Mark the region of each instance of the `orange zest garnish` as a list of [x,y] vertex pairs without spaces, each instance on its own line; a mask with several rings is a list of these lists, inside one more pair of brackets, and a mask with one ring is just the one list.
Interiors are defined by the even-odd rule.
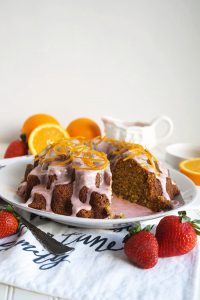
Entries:
[[155,171],[156,174],[159,175],[159,170],[158,170],[156,165],[157,159],[150,153],[148,149],[139,144],[134,144],[132,143],[119,140],[117,140],[104,136],[103,138],[99,137],[97,137],[94,139],[94,143],[97,145],[101,143],[103,141],[107,142],[113,145],[115,149],[114,151],[113,149],[113,154],[121,154],[127,152],[129,153],[122,159],[125,161],[133,158],[137,156],[143,156],[147,157],[148,164],[144,164],[143,167],[147,169],[151,168],[152,167]]
[[64,139],[47,147],[43,152],[38,155],[35,159],[38,160],[40,165],[43,165],[50,162],[54,165],[65,165],[72,162],[72,167],[78,170],[100,170],[106,168],[108,165],[108,161],[107,157],[105,153],[96,151],[92,149],[85,144],[86,140],[83,138],[76,137],[78,138],[74,138]]
[[142,145],[129,143],[124,141],[120,141],[108,138],[109,137],[96,137],[95,139],[89,140],[83,137],[78,137],[74,138],[70,138],[61,140],[58,142],[48,146],[43,152],[38,155],[35,159],[39,161],[40,165],[50,163],[53,165],[58,165],[63,166],[71,163],[73,168],[79,170],[99,170],[103,169],[107,167],[109,163],[106,153],[94,150],[95,146],[99,145],[102,141],[113,145],[112,154],[117,155],[122,155],[124,161],[137,157],[143,156],[145,157],[145,161],[141,163],[144,168],[149,169],[153,168],[158,176],[159,175],[159,171],[156,163],[157,161],[153,155],[145,148]]

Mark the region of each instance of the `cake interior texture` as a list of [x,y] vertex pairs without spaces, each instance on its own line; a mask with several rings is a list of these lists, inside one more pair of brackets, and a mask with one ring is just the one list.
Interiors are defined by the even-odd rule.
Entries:
[[118,196],[128,200],[131,202],[144,206],[154,211],[169,210],[173,207],[171,201],[175,195],[178,191],[173,186],[170,179],[166,180],[166,191],[164,197],[163,192],[160,182],[156,177],[154,173],[149,172],[145,169],[141,167],[138,163],[133,160],[128,160],[124,161],[121,159],[116,165],[113,169],[112,173],[113,179],[112,189],[114,193]]
[[28,164],[25,173],[24,178],[19,187],[17,193],[27,204],[30,207],[54,212],[60,214],[77,217],[102,219],[116,217],[112,215],[111,209],[112,193],[129,201],[146,207],[156,212],[165,210],[169,210],[173,208],[172,200],[179,192],[177,185],[173,182],[167,169],[146,149],[140,145],[110,139],[106,137],[102,138],[99,137],[90,141],[80,138],[73,138],[61,141],[49,146],[35,158],[34,164]]

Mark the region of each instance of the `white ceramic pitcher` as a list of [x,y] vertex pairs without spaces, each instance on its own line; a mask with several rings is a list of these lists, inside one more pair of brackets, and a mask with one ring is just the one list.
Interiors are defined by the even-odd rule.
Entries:
[[[155,147],[161,143],[165,140],[172,134],[173,130],[173,122],[169,117],[165,116],[161,116],[154,119],[151,123],[133,122],[125,122],[118,119],[115,119],[111,117],[101,117],[104,124],[105,135],[111,138],[128,141],[130,142],[142,144],[144,146],[150,149]],[[167,125],[165,132],[161,135],[163,136],[158,136],[158,129],[162,122]]]

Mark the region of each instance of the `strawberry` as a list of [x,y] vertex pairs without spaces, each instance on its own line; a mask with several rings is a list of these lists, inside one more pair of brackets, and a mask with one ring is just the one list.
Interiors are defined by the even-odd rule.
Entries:
[[159,257],[165,257],[176,256],[181,255],[187,253],[192,250],[195,246],[197,242],[197,234],[200,234],[200,229],[197,224],[200,223],[200,221],[198,220],[191,221],[186,215],[186,212],[179,212],[179,216],[167,216],[161,219],[156,229],[156,237],[158,241],[159,247]]
[[147,226],[142,230],[139,222],[135,222],[133,227],[129,230],[129,234],[125,237],[124,241],[125,243],[124,247],[124,251],[129,260],[134,264],[141,268],[147,269],[155,266],[158,260],[158,243],[155,237],[150,231],[152,227],[151,226]]
[[3,210],[1,211],[0,212],[0,238],[2,238],[13,234],[17,232],[19,226],[19,222],[18,220],[12,212],[4,210]]
[[20,156],[27,155],[28,153],[28,149],[27,145],[24,141],[18,140],[14,140],[16,141],[11,142],[7,149],[5,153],[4,158],[8,158]]

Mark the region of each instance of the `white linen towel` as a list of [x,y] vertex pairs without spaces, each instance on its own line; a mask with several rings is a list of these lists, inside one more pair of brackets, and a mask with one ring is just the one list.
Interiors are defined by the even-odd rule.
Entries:
[[72,253],[60,256],[56,256],[47,252],[24,226],[21,227],[20,233],[0,240],[0,282],[26,289],[54,296],[75,300],[85,299],[90,300],[134,299],[141,300],[145,299],[152,300],[159,299],[190,300],[194,299],[196,289],[199,279],[199,264],[200,250],[198,246],[189,253],[179,257],[165,258],[159,259],[158,263],[154,268],[146,270],[140,269],[130,263],[126,258],[122,250],[123,246],[122,241],[127,232],[126,229],[108,230],[99,230],[71,228],[39,217],[35,217],[32,222],[45,231],[53,234],[56,239],[76,248]]

